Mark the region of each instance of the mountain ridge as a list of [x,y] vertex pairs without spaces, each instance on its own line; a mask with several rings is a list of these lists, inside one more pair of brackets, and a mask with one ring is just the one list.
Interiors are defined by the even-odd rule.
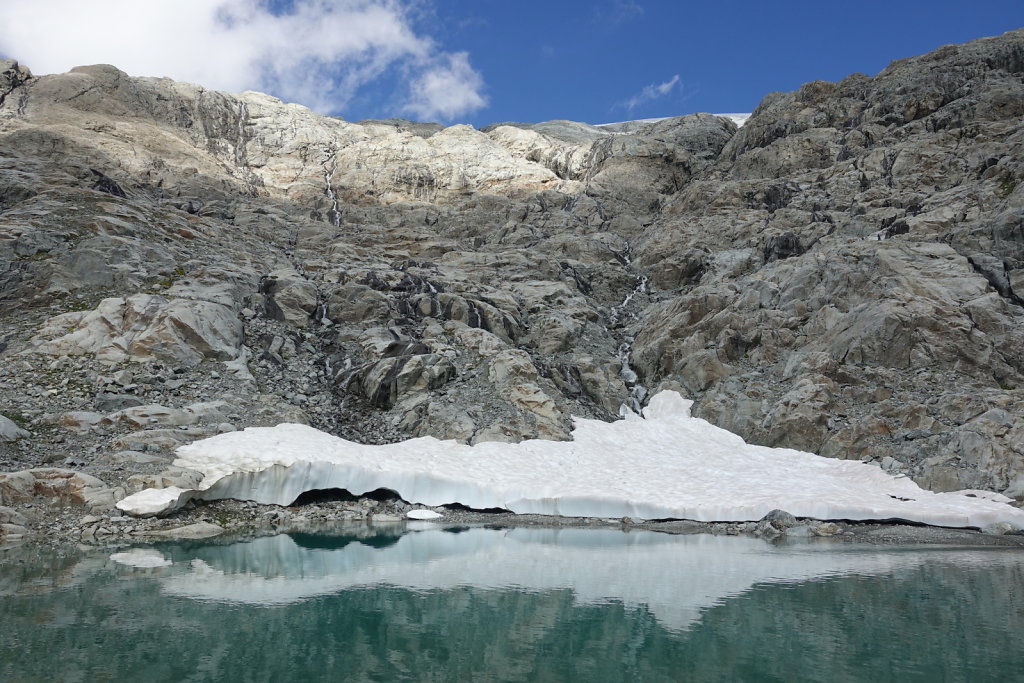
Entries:
[[766,96],[743,126],[706,113],[675,117],[617,131],[571,122],[443,128],[401,121],[346,122],[254,92],[230,95],[164,79],[134,78],[103,64],[38,78],[12,60],[0,62],[0,318],[0,396],[31,437],[0,443],[0,469],[63,463],[134,489],[163,475],[175,446],[219,431],[283,421],[305,422],[350,439],[381,443],[424,434],[467,441],[568,438],[571,414],[608,420],[660,387],[679,390],[696,401],[694,413],[753,442],[875,462],[934,490],[977,488],[1024,496],[1024,174],[1020,152],[1024,134],[1024,30],[896,61],[873,78],[859,74]]

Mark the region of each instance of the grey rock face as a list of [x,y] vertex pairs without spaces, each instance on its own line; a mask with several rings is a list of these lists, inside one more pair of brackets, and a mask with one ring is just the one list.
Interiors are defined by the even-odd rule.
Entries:
[[1024,31],[896,62],[875,77],[859,75],[767,96],[744,126],[705,114],[603,127],[565,121],[448,128],[399,120],[348,122],[254,93],[229,95],[163,79],[131,78],[111,66],[80,67],[67,74],[37,77],[12,60],[0,64],[0,392],[29,423],[34,438],[0,442],[0,469],[25,470],[73,458],[89,473],[123,486],[159,481],[175,446],[225,430],[295,420],[369,443],[429,434],[468,442],[568,437],[571,415],[611,420],[659,387],[679,388],[695,400],[694,413],[757,443],[873,461],[937,490],[970,487],[1015,492],[1024,474],[1024,85]]

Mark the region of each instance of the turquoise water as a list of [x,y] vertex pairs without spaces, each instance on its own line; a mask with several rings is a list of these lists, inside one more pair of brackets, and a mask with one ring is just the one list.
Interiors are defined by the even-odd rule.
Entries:
[[292,534],[238,542],[195,542],[44,554],[10,551],[0,554],[0,680],[11,681],[687,681],[1008,681],[1024,679],[1024,552],[998,549],[885,548],[816,543],[777,546],[755,539],[582,529],[444,529],[423,525],[407,533],[383,529],[331,535]]

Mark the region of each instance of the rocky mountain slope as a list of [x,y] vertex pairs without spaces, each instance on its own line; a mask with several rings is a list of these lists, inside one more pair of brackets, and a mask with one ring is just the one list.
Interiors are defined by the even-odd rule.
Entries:
[[347,122],[253,92],[230,95],[164,79],[131,78],[110,65],[79,67],[66,74],[37,77],[14,61],[0,62],[0,407],[0,470],[48,466],[72,467],[118,486],[113,496],[188,475],[167,469],[175,446],[218,432],[285,421],[303,422],[351,439],[380,443],[425,434],[468,442],[568,438],[571,414],[611,420],[659,387],[675,388],[696,400],[696,414],[757,443],[876,462],[935,490],[980,488],[1024,495],[1024,30],[896,62],[873,78],[859,74],[766,96],[742,129],[727,119],[699,113],[645,124],[599,127],[565,121],[448,128],[399,120]]

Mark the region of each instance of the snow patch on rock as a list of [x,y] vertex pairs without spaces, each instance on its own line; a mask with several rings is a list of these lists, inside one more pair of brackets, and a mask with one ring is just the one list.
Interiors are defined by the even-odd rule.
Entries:
[[714,115],[716,116],[729,119],[739,127],[742,127],[752,115],[751,113],[720,113]]
[[692,402],[666,390],[653,397],[642,418],[634,414],[614,423],[576,418],[572,442],[532,440],[514,444],[487,442],[472,446],[425,437],[384,445],[357,444],[302,425],[290,424],[223,434],[180,447],[175,465],[200,472],[205,476],[196,490],[169,489],[144,491],[121,501],[117,507],[132,514],[160,514],[194,497],[204,499],[232,498],[286,506],[308,490],[341,488],[358,495],[385,487],[411,503],[432,507],[456,502],[475,509],[502,508],[518,513],[589,517],[672,518],[706,521],[753,521],[778,508],[802,518],[861,520],[905,520],[947,527],[980,527],[1003,521],[1024,529],[1024,511],[1008,506],[1009,498],[994,495],[984,499],[964,492],[933,493],[866,463],[825,458],[804,452],[746,444],[740,437],[689,415]]

